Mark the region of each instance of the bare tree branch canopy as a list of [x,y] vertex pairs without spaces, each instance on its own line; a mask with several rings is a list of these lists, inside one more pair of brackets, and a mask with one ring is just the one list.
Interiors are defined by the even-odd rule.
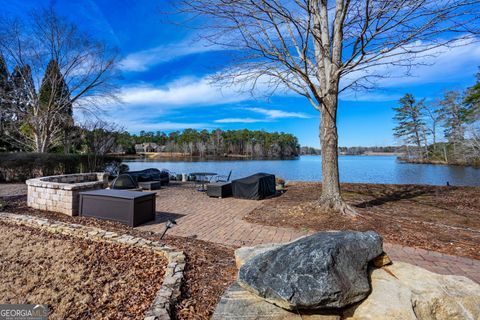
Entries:
[[12,86],[9,103],[1,107],[11,109],[10,113],[15,115],[14,124],[8,131],[10,137],[17,146],[24,150],[40,152],[47,152],[61,143],[69,122],[73,126],[72,108],[80,108],[91,111],[95,110],[98,105],[115,98],[116,90],[114,85],[116,52],[100,41],[95,40],[87,34],[79,30],[76,25],[59,16],[51,9],[45,9],[32,14],[27,20],[7,19],[0,20],[0,54],[14,70],[11,78]]
[[272,91],[280,89],[293,91],[307,98],[320,113],[320,140],[322,148],[322,165],[323,181],[322,196],[318,204],[345,213],[355,214],[353,210],[345,204],[340,194],[338,166],[338,139],[336,119],[339,92],[351,88],[370,88],[376,79],[389,76],[388,69],[393,66],[405,68],[406,73],[418,63],[425,63],[422,59],[438,52],[439,48],[478,40],[474,37],[479,32],[480,10],[479,1],[469,0],[296,0],[283,1],[276,0],[184,0],[178,7],[179,12],[186,14],[194,25],[200,25],[201,34],[213,44],[231,49],[235,59],[231,66],[220,72],[215,79],[237,84],[241,83],[251,89],[259,85],[268,86]]

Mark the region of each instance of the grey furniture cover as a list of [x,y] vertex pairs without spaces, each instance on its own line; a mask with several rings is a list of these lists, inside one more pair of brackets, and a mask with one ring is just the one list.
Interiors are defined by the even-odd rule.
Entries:
[[230,182],[218,182],[216,183],[212,183],[207,185],[207,195],[211,197],[216,197],[220,198],[227,197],[232,195],[232,187]]
[[267,197],[272,196],[276,194],[275,175],[264,173],[258,173],[244,178],[238,179],[232,181],[232,193],[235,198],[239,198],[257,200],[263,199]]
[[165,171],[161,171],[155,168],[149,168],[151,169],[147,169],[139,171],[129,171],[124,173],[129,175],[137,181],[135,182],[161,181],[162,185],[168,185],[170,180],[170,176],[169,172]]

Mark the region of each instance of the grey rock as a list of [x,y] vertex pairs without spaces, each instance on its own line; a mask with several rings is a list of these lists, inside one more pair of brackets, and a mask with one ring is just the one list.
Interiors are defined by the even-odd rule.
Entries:
[[243,264],[239,271],[237,281],[245,289],[280,307],[291,310],[305,309],[312,310],[320,309],[341,308],[364,299],[370,293],[370,287],[367,270],[368,262],[383,253],[382,239],[378,234],[372,231],[364,232],[349,231],[347,232],[320,232],[257,255]]

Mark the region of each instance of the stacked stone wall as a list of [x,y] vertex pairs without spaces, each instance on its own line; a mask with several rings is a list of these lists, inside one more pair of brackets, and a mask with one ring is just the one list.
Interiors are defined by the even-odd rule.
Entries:
[[25,181],[28,187],[27,206],[37,209],[63,213],[72,216],[78,215],[79,211],[79,193],[84,191],[102,189],[108,187],[108,175],[104,173],[89,173],[85,174],[78,174],[42,177]]

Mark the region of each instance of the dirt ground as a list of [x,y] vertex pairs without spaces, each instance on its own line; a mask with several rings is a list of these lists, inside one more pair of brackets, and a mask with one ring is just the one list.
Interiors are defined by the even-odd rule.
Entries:
[[25,214],[74,223],[98,227],[106,230],[130,234],[152,240],[159,241],[184,251],[187,264],[184,273],[184,281],[181,297],[174,311],[174,319],[193,319],[197,320],[210,319],[223,292],[234,282],[237,270],[234,259],[233,248],[190,238],[174,237],[167,235],[162,241],[157,234],[136,230],[119,223],[83,217],[72,217],[57,213],[37,210],[27,207],[25,196],[3,197],[7,204],[6,211],[19,214]]
[[101,243],[50,233],[34,228],[0,223],[0,267],[2,279],[0,283],[0,299],[1,303],[16,304],[28,303],[49,305],[51,312],[50,319],[143,319],[144,313],[149,307],[162,283],[166,259],[151,252],[135,248],[128,248],[118,245]]
[[3,183],[0,183],[0,197],[22,195],[27,194],[27,185],[24,183],[11,183],[7,184]]
[[342,196],[360,215],[356,220],[318,210],[314,203],[321,195],[321,183],[292,183],[286,193],[281,196],[264,201],[263,205],[244,217],[248,221],[267,225],[303,228],[319,231],[324,230],[375,230],[381,234],[386,241],[412,247],[417,247],[480,260],[480,187],[448,187],[404,185],[342,184]]

